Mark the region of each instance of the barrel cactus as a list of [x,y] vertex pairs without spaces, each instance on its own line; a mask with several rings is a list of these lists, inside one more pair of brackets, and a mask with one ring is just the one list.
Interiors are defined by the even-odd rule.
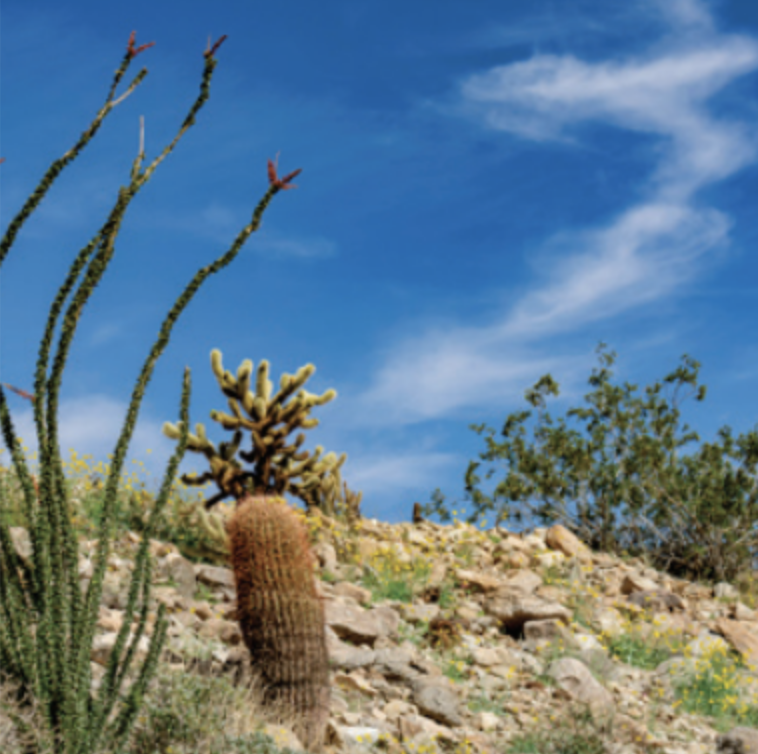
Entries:
[[[317,592],[314,574],[315,561],[302,520],[283,498],[286,492],[298,497],[308,506],[327,495],[333,501],[335,473],[346,459],[329,452],[321,459],[322,447],[318,446],[313,454],[299,450],[306,436],[301,432],[291,445],[286,438],[295,428],[311,429],[319,420],[307,417],[312,408],[332,400],[337,394],[331,389],[318,397],[301,388],[315,370],[313,364],[301,368],[296,375],[282,375],[279,391],[274,396],[265,359],[258,367],[255,390],[250,389],[253,362],[246,359],[238,369],[236,377],[223,369],[221,352],[211,351],[211,366],[233,414],[211,411],[211,418],[234,433],[232,440],[215,447],[200,423],[188,437],[188,449],[206,455],[211,469],[202,475],[188,474],[181,477],[184,484],[199,485],[212,480],[220,491],[203,504],[206,511],[228,496],[236,499],[236,509],[226,528],[237,594],[237,615],[255,676],[261,681],[265,703],[283,710],[297,720],[294,732],[311,752],[322,750],[329,711],[329,672],[323,604]],[[182,434],[181,422],[162,426],[165,434],[175,439]],[[252,442],[250,451],[240,450],[244,430],[249,431]],[[253,468],[246,471],[237,456]]]
[[322,744],[329,713],[330,686],[323,605],[317,593],[313,574],[314,562],[306,532],[300,520],[284,499],[262,495],[244,497],[238,501],[238,508],[228,525],[238,602],[237,617],[251,657],[251,665],[262,682],[264,704],[281,705],[300,714],[295,732],[309,750],[318,750]]

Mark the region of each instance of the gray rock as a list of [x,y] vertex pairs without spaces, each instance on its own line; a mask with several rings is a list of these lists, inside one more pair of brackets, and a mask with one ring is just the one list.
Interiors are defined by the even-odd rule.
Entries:
[[758,754],[758,729],[743,727],[736,727],[727,734],[719,735],[716,742],[717,744],[716,751],[722,754]]

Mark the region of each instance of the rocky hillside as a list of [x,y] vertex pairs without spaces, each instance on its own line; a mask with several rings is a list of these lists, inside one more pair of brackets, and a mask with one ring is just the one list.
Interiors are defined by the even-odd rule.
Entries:
[[[318,564],[316,573],[325,603],[333,692],[326,754],[367,751],[414,752],[665,752],[669,754],[758,751],[758,673],[749,669],[752,661],[758,668],[758,613],[741,602],[734,585],[707,587],[671,578],[634,561],[626,562],[590,551],[561,525],[516,536],[504,530],[481,532],[468,525],[441,526],[427,521],[394,525],[363,519],[354,531],[317,513],[307,519]],[[159,676],[212,677],[240,690],[250,683],[249,657],[235,619],[234,573],[222,564],[190,563],[173,544],[152,541],[154,567],[151,611],[163,601],[171,618]],[[111,552],[92,657],[93,687],[97,688],[121,624],[139,537],[131,531]],[[80,541],[80,576],[83,589],[91,576],[94,541]],[[268,723],[262,730],[283,748],[302,748],[290,731]],[[155,708],[171,694],[164,689],[152,698],[140,723],[143,731],[156,724]],[[28,532],[17,526],[11,532],[18,554],[30,557]],[[210,708],[194,709],[182,702],[187,727],[210,715]],[[174,743],[170,751],[200,751],[193,733],[185,746]],[[246,720],[250,732],[263,725],[260,719]]]

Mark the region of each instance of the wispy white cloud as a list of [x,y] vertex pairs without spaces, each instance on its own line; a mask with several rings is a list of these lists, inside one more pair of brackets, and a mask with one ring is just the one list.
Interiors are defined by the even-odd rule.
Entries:
[[348,487],[352,490],[370,489],[372,494],[376,496],[393,492],[398,489],[423,485],[432,488],[442,472],[453,464],[459,465],[457,454],[442,452],[425,452],[421,453],[388,454],[381,456],[368,455],[351,463],[349,467]]
[[[726,242],[730,221],[724,214],[712,209],[697,210],[684,206],[652,202],[629,209],[607,227],[591,231],[567,233],[554,244],[558,250],[539,257],[548,282],[524,295],[498,329],[502,337],[511,339],[558,334],[660,299],[672,293],[699,274],[698,259]],[[576,248],[588,250],[572,253]]]
[[654,7],[670,19],[672,23],[680,29],[694,29],[700,31],[712,32],[714,28],[713,20],[707,8],[698,0],[656,0]]
[[526,387],[546,372],[559,370],[577,375],[586,361],[586,357],[539,356],[516,344],[503,348],[503,341],[494,328],[459,327],[451,331],[438,331],[407,339],[394,345],[377,371],[372,386],[355,397],[345,394],[335,406],[332,420],[345,427],[357,428],[361,426],[387,427],[398,426],[458,415],[477,407],[501,405],[516,395],[521,396]]
[[275,231],[261,233],[256,239],[256,250],[260,253],[275,258],[279,257],[288,258],[325,258],[335,256],[337,252],[336,243],[322,237],[309,238],[286,236]]
[[[539,276],[534,286],[486,325],[412,333],[387,349],[372,385],[343,410],[369,424],[410,423],[448,416],[465,405],[482,406],[496,399],[521,398],[526,382],[548,371],[565,376],[587,361],[587,355],[555,354],[554,346],[540,345],[539,338],[580,331],[585,326],[672,296],[700,274],[727,243],[731,220],[724,212],[695,203],[696,192],[756,161],[756,129],[748,123],[717,116],[708,101],[738,77],[758,69],[758,43],[744,36],[724,36],[714,32],[706,6],[692,0],[681,0],[666,6],[670,35],[647,56],[586,63],[574,56],[541,55],[472,75],[460,85],[458,111],[491,129],[537,142],[579,143],[582,124],[601,124],[658,139],[659,160],[639,202],[618,210],[616,217],[595,227],[564,230],[547,239],[539,258]],[[697,46],[688,41],[693,27],[698,31]]]
[[[742,37],[715,38],[708,49],[680,50],[653,58],[620,62],[586,63],[572,56],[538,55],[527,61],[497,67],[468,78],[461,86],[462,108],[496,130],[510,132],[532,140],[559,139],[568,126],[585,122],[605,122],[620,128],[670,138],[676,148],[697,159],[700,181],[714,180],[738,168],[753,156],[755,147],[740,124],[720,121],[710,117],[703,107],[706,100],[737,77],[758,68],[758,45],[752,40]],[[663,159],[664,164],[680,155],[676,150]]]

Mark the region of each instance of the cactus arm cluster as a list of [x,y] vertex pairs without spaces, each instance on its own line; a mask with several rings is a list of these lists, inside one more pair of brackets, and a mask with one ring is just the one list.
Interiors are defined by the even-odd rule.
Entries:
[[[213,410],[210,415],[226,429],[235,432],[230,443],[221,443],[218,450],[208,439],[203,425],[198,423],[189,438],[188,449],[205,455],[211,468],[201,475],[190,473],[180,477],[186,485],[202,485],[213,480],[221,491],[204,502],[206,510],[227,497],[239,498],[243,493],[281,495],[289,493],[301,499],[309,510],[316,506],[329,516],[345,516],[350,523],[359,519],[362,493],[352,493],[341,479],[339,471],[346,459],[346,453],[340,456],[330,453],[321,458],[323,447],[317,446],[313,454],[300,450],[306,434],[299,432],[292,443],[287,443],[286,437],[299,428],[307,429],[317,425],[319,420],[307,416],[314,406],[324,404],[336,397],[335,390],[328,390],[320,396],[309,393],[302,387],[316,369],[310,364],[303,367],[294,375],[282,374],[277,392],[272,396],[273,385],[269,377],[269,364],[265,359],[259,364],[255,381],[255,390],[251,389],[254,364],[248,359],[243,361],[237,370],[236,376],[224,369],[221,352],[215,348],[211,353],[211,367],[222,392],[228,399],[229,413]],[[242,430],[248,430],[253,441],[250,451],[239,451]],[[167,422],[163,426],[163,434],[174,439],[178,438],[181,427]],[[254,467],[251,471],[243,470],[235,455]]]
[[[182,481],[189,485],[200,485],[212,479],[221,492],[205,503],[206,509],[227,496],[241,497],[245,493],[282,495],[288,492],[307,502],[320,487],[330,470],[339,468],[346,458],[330,453],[321,458],[323,448],[318,445],[313,454],[298,450],[306,438],[302,431],[290,445],[286,437],[298,428],[308,429],[318,425],[318,419],[307,416],[314,406],[324,404],[336,397],[336,391],[330,389],[320,396],[312,394],[301,388],[316,369],[313,365],[305,365],[294,375],[285,374],[281,377],[279,390],[272,397],[273,385],[268,377],[269,365],[265,359],[258,366],[254,392],[251,387],[253,361],[245,360],[239,367],[236,377],[223,368],[221,351],[214,349],[211,353],[211,365],[222,392],[227,396],[230,414],[215,410],[211,412],[211,418],[235,433],[230,443],[221,443],[218,451],[207,438],[203,424],[196,424],[196,434],[190,435],[188,449],[206,455],[211,469],[200,476],[192,474],[182,476]],[[176,439],[182,427],[165,422],[162,429],[166,436]],[[252,442],[250,451],[239,450],[243,429],[249,431]],[[234,454],[253,466],[252,471],[244,471]]]
[[345,458],[345,454],[342,455],[338,464],[329,471],[318,488],[310,490],[306,501],[309,507],[317,507],[326,515],[333,518],[340,517],[345,517],[350,524],[361,518],[360,509],[360,503],[362,499],[362,492],[354,493],[349,490],[346,482],[342,482],[339,470]]

